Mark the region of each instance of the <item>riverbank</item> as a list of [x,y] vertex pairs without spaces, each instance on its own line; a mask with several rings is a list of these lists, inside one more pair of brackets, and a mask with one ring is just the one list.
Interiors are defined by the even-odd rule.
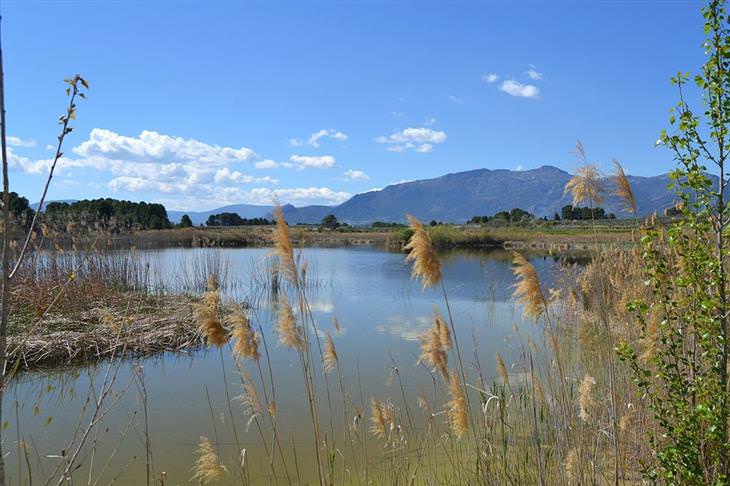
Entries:
[[[526,249],[558,252],[591,249],[597,239],[602,244],[625,244],[633,241],[637,226],[630,224],[599,224],[596,228],[596,234],[591,224],[547,224],[536,226],[516,226],[492,227],[438,225],[428,228],[435,247],[441,250],[465,248],[471,249],[498,248],[521,250]],[[225,247],[232,248],[273,246],[273,226],[240,226],[235,227],[199,227],[141,231],[119,234],[107,234],[102,236],[108,247],[119,248],[159,249],[181,247]],[[316,227],[300,226],[291,228],[292,243],[299,247],[375,246],[397,251],[402,249],[411,234],[408,228],[392,228],[324,230]],[[96,237],[88,236],[83,238],[90,241]],[[73,241],[78,245],[79,237]]]

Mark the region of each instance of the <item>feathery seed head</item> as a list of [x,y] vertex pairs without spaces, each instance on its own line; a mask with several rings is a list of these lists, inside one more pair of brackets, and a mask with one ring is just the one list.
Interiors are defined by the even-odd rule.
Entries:
[[329,373],[330,371],[334,370],[338,363],[338,357],[334,343],[332,338],[329,333],[325,332],[325,347],[323,357],[324,365],[324,369],[325,373]]
[[275,247],[274,253],[277,257],[279,262],[280,271],[289,279],[292,284],[296,285],[297,281],[297,272],[294,257],[293,248],[289,226],[286,222],[280,205],[277,205],[274,210],[274,215],[276,223],[276,227],[273,234],[273,240]]
[[581,420],[587,423],[589,422],[590,416],[589,410],[595,402],[592,393],[593,389],[596,384],[595,379],[591,376],[586,374],[579,388],[579,408],[580,406],[579,416]]
[[259,344],[259,338],[257,334],[252,328],[249,320],[243,308],[238,306],[232,315],[229,320],[233,330],[232,334],[236,341],[233,350],[235,356],[242,359],[250,359],[257,361],[260,357],[258,346]]
[[614,194],[619,197],[625,210],[633,214],[637,214],[637,205],[633,190],[621,164],[617,160],[613,159],[614,169],[614,173],[615,189]]
[[245,413],[251,417],[251,419],[262,414],[263,409],[260,398],[258,394],[257,389],[250,375],[247,371],[242,371],[243,391],[237,398],[243,405],[245,408]]
[[420,221],[410,214],[407,217],[413,233],[408,243],[404,248],[409,252],[406,257],[406,261],[410,260],[413,261],[412,278],[416,279],[421,278],[424,288],[430,287],[439,283],[442,277],[439,259],[433,247],[430,236]]
[[295,317],[290,303],[288,299],[285,295],[281,295],[278,301],[278,308],[277,329],[279,337],[279,343],[288,348],[294,348],[300,351],[304,349],[304,343],[299,331]]
[[203,295],[202,302],[195,306],[195,312],[201,334],[205,336],[209,345],[217,346],[221,346],[228,341],[228,336],[220,321],[219,311],[220,299],[220,294],[218,289],[217,280],[212,273],[209,282],[209,290]]
[[572,448],[568,453],[565,459],[564,466],[566,475],[571,484],[578,483],[579,463],[579,456],[577,448]]
[[197,480],[201,483],[206,484],[220,480],[223,475],[225,468],[221,463],[218,455],[209,439],[201,436],[197,451],[198,458],[195,465],[195,473],[192,479]]
[[448,326],[439,312],[436,309],[434,312],[434,327],[437,331],[440,339],[440,344],[444,351],[448,351],[451,349],[452,345],[451,333]]
[[505,385],[510,386],[509,375],[506,367],[504,361],[499,352],[497,352],[496,355],[497,370],[502,380]]
[[533,265],[519,253],[513,252],[513,261],[514,265],[513,272],[517,277],[519,281],[514,285],[514,289],[513,297],[524,306],[523,315],[537,320],[547,308],[547,302],[542,291],[538,275]]
[[385,405],[375,398],[370,398],[371,420],[371,425],[370,429],[371,433],[377,437],[381,438],[386,435],[388,428],[387,418],[388,414]]
[[597,165],[588,163],[582,143],[578,141],[576,147],[576,154],[583,165],[565,186],[564,193],[571,193],[573,197],[573,206],[575,207],[582,203],[599,204],[603,202],[603,194],[604,190],[600,176],[600,172]]
[[447,412],[452,430],[458,439],[468,430],[468,423],[466,409],[466,398],[464,390],[460,382],[457,374],[455,370],[451,370],[449,383],[450,399],[447,404]]

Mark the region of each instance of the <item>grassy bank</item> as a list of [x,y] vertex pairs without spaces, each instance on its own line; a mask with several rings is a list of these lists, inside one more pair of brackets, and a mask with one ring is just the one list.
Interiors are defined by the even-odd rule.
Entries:
[[[498,227],[486,227],[455,225],[440,225],[428,228],[435,247],[441,249],[471,248],[475,249],[486,248],[529,249],[558,251],[585,250],[594,243],[595,237],[591,224],[570,224],[519,225]],[[273,245],[273,226],[242,226],[238,227],[198,227],[140,231],[113,234],[107,233],[70,237],[59,235],[52,241],[57,247],[89,246],[95,239],[110,248],[128,248],[153,249],[179,247],[261,247]],[[292,244],[297,247],[376,246],[400,251],[411,236],[409,228],[325,230],[308,226],[294,226],[291,230]],[[622,244],[633,241],[637,226],[628,221],[624,224],[598,225],[599,242],[606,244]]]

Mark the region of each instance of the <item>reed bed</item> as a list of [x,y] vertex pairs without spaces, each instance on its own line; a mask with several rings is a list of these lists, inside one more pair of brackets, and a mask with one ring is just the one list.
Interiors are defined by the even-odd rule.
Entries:
[[193,302],[187,298],[176,296],[156,297],[150,300],[130,293],[123,307],[101,307],[78,313],[71,318],[55,313],[48,315],[31,328],[29,333],[21,332],[8,338],[8,363],[13,368],[18,360],[19,369],[26,370],[80,364],[102,360],[121,355],[128,357],[147,356],[164,352],[194,351],[204,342],[193,314]]

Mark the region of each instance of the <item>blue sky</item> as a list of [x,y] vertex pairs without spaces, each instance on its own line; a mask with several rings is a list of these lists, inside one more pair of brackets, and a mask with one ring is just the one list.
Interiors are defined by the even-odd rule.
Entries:
[[2,3],[8,133],[13,141],[11,187],[33,201],[38,199],[65,99],[63,79],[78,72],[89,80],[91,88],[65,149],[66,156],[50,192],[50,199],[74,199],[104,196],[162,202],[170,209],[205,210],[232,203],[270,204],[274,197],[296,204],[338,204],[353,194],[399,182],[477,168],[527,169],[549,164],[572,171],[578,164],[571,151],[579,138],[590,156],[608,170],[611,158],[618,158],[632,175],[655,175],[674,167],[670,152],[654,145],[677,95],[668,78],[679,70],[697,71],[702,61],[702,22],[697,1],[617,1],[380,1],[159,1],[7,0]]

